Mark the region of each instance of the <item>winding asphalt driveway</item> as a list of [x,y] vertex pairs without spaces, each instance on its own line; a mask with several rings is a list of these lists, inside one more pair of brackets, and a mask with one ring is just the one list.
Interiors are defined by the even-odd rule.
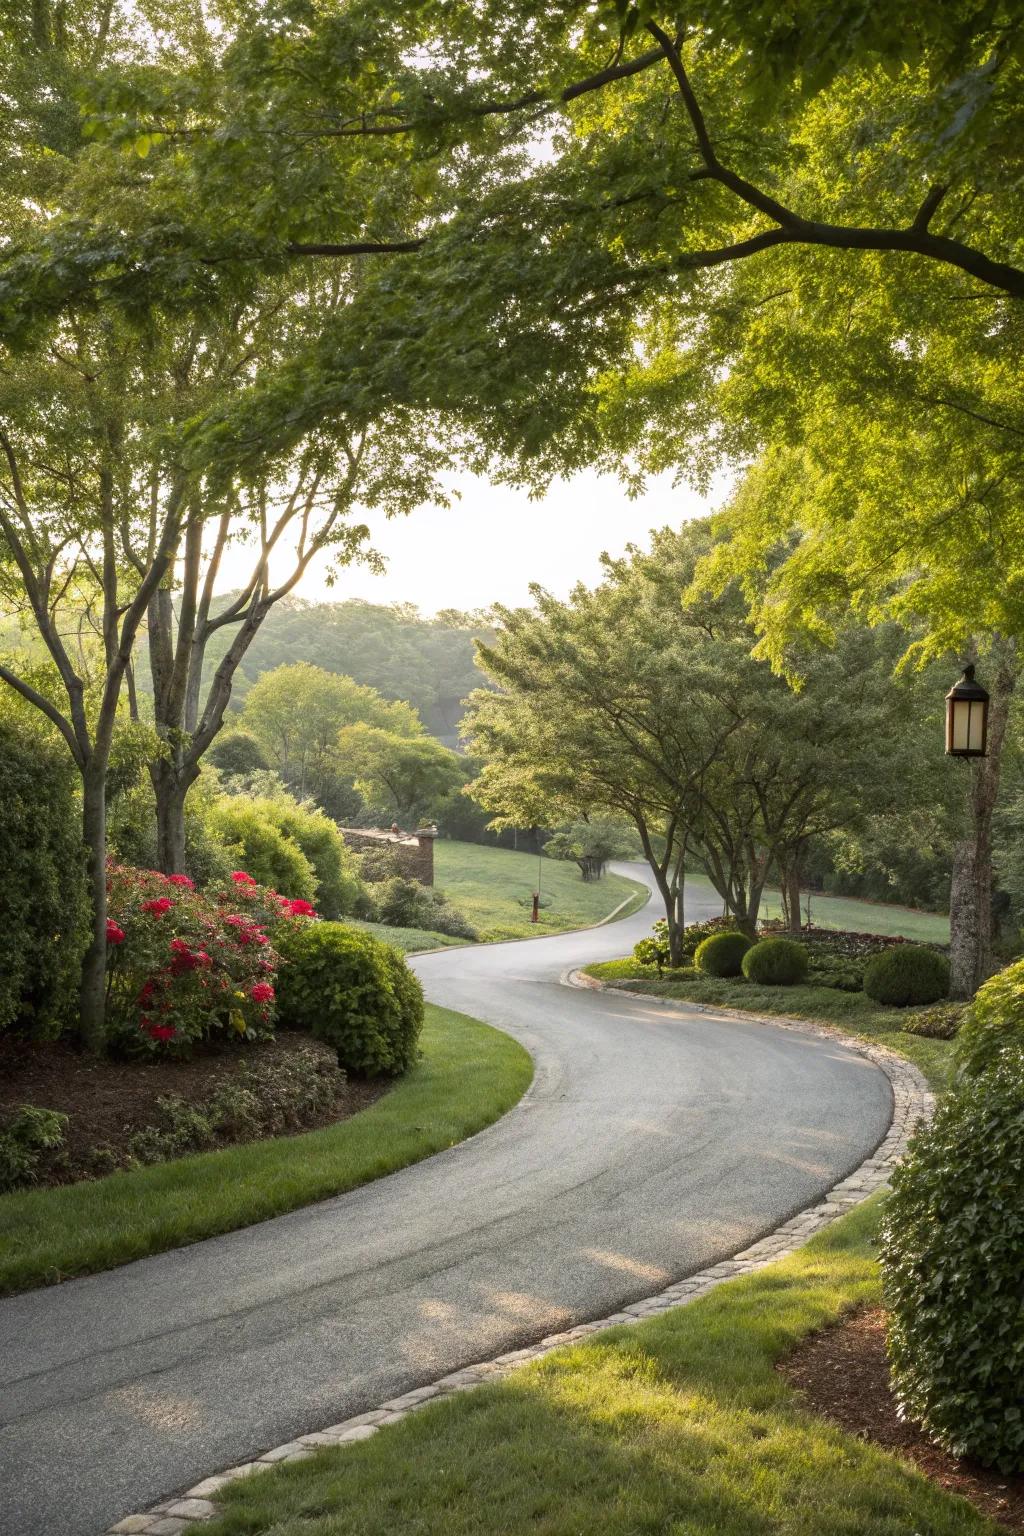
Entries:
[[0,1530],[7,1536],[95,1536],[111,1522],[299,1434],[355,1414],[451,1370],[611,1311],[739,1250],[810,1202],[869,1155],[888,1127],[892,1103],[887,1079],[865,1060],[816,1037],[559,985],[565,968],[625,952],[656,915],[649,907],[629,919],[586,932],[480,949],[441,951],[415,961],[431,1000],[486,1019],[519,1038],[536,1059],[535,1083],[517,1109],[470,1141],[362,1189],[251,1228],[98,1275],[0,1302]]

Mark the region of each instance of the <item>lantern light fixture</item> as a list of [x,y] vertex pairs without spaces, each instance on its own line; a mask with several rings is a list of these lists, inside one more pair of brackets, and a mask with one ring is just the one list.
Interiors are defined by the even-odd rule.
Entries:
[[967,664],[962,676],[946,695],[946,754],[953,757],[968,758],[985,757],[987,749],[987,738],[989,694],[975,678],[974,664]]

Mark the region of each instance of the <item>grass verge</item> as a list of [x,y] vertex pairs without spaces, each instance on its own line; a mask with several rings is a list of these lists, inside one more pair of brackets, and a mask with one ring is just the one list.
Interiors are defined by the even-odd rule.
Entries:
[[[808,900],[812,921],[818,927],[903,937],[924,942],[949,943],[949,916],[891,904],[847,897],[804,892],[801,900],[801,912],[806,916]],[[688,873],[685,884],[687,902],[698,898],[721,911],[721,900],[707,876]],[[760,917],[764,919],[782,917],[781,895],[776,889],[766,888],[761,899]]]
[[947,1087],[952,1071],[953,1042],[906,1034],[902,1027],[909,1011],[880,1006],[862,992],[848,993],[829,988],[801,985],[781,987],[759,986],[742,978],[722,979],[700,976],[680,980],[656,977],[654,971],[629,958],[586,966],[585,973],[608,984],[656,997],[761,1014],[777,1014],[832,1025],[898,1051],[916,1064],[935,1089]]
[[774,1366],[805,1334],[838,1318],[853,1305],[878,1302],[878,1278],[870,1250],[879,1211],[874,1200],[835,1224],[792,1257],[669,1314],[560,1351],[498,1383],[436,1403],[368,1440],[232,1483],[221,1496],[224,1513],[204,1530],[212,1536],[376,1536],[387,1530],[410,1536],[498,1536],[527,1531],[545,1536],[823,1536],[981,1536],[996,1529],[959,1497],[948,1496],[909,1465],[811,1416]]
[[[628,901],[622,916],[642,905],[648,894],[646,887],[627,878],[609,873],[596,883],[584,883],[576,865],[521,852],[439,839],[435,844],[435,883],[478,930],[482,939],[489,941],[538,936],[592,926],[608,916],[621,902]],[[536,925],[531,922],[532,895],[540,880],[543,904]]]
[[392,945],[404,953],[429,951],[434,949],[464,946],[471,941],[446,935],[430,930],[415,928],[401,928],[381,923],[345,918],[344,923],[346,927],[356,928]]
[[255,1223],[353,1188],[415,1162],[474,1134],[513,1106],[529,1086],[533,1069],[530,1055],[508,1035],[458,1013],[428,1005],[420,1062],[379,1101],[346,1121],[313,1132],[241,1145],[74,1185],[16,1192],[0,1197],[0,1295],[103,1269]]

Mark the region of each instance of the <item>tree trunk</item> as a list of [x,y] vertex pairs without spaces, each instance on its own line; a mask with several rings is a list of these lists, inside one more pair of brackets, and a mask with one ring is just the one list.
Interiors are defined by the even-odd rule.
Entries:
[[153,765],[152,776],[156,802],[157,840],[157,864],[161,872],[168,875],[185,873],[185,803],[188,792],[198,775],[198,769],[187,767],[183,769],[172,760],[164,759]]
[[798,864],[794,861],[779,868],[783,915],[788,932],[793,935],[799,935],[802,929],[799,870]]
[[99,1054],[104,1038],[107,945],[106,932],[107,909],[106,894],[106,765],[97,767],[94,760],[86,767],[83,777],[83,838],[87,852],[87,883],[91,906],[92,929],[90,944],[83,960],[79,993],[80,1039],[89,1054]]
[[970,762],[966,799],[969,835],[954,848],[950,906],[951,964],[950,996],[956,999],[970,999],[992,970],[992,821],[998,795],[1002,753],[1008,716],[1018,674],[1015,642],[998,640],[990,655],[999,662],[990,684],[987,756]]

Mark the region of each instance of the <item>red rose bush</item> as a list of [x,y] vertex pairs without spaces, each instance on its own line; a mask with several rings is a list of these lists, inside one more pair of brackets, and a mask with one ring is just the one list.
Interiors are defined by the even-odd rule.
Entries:
[[181,1054],[200,1042],[215,1040],[257,1040],[273,1034],[276,1000],[274,981],[279,963],[273,937],[285,927],[302,924],[316,915],[308,903],[290,900],[260,886],[241,870],[234,873],[227,888],[199,893],[188,876],[172,876],[111,864],[108,869],[108,1011],[113,1034],[125,1046]]

